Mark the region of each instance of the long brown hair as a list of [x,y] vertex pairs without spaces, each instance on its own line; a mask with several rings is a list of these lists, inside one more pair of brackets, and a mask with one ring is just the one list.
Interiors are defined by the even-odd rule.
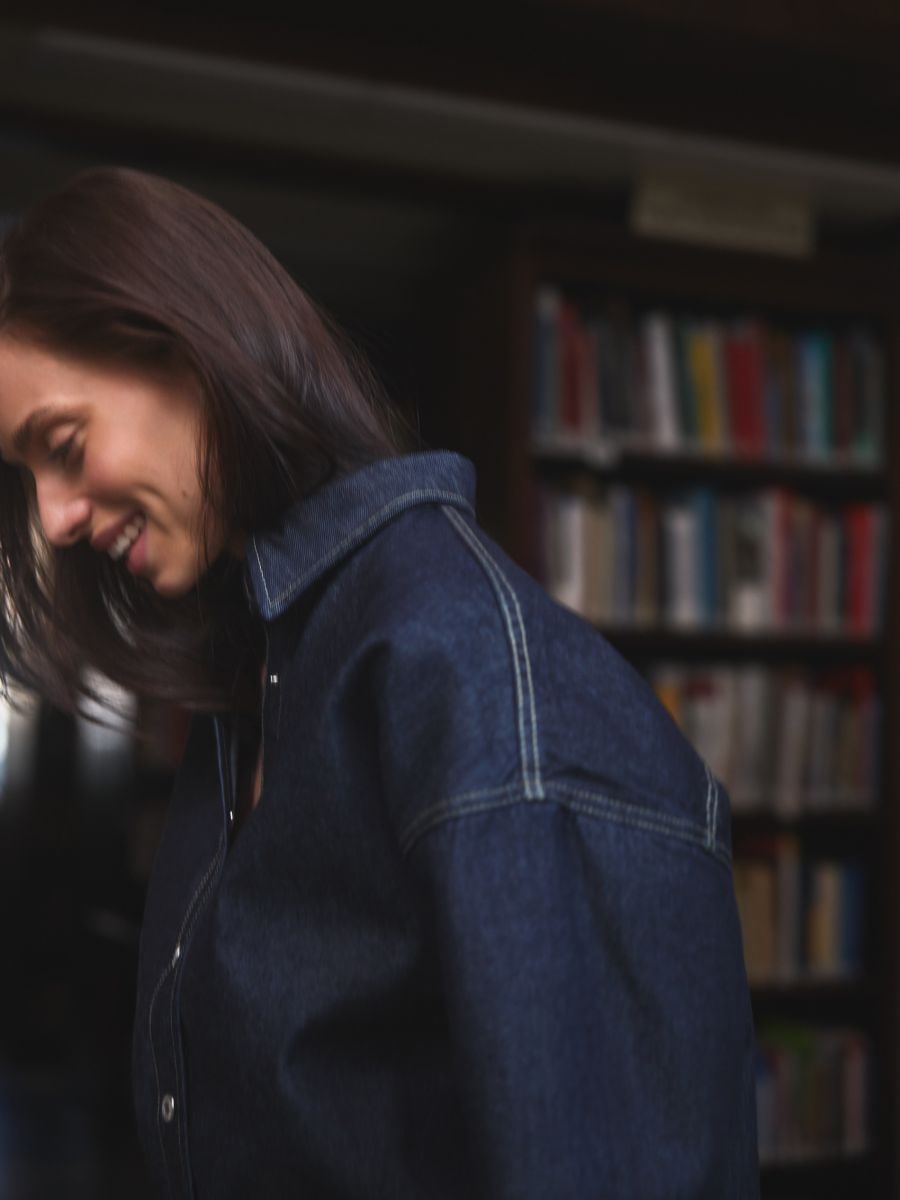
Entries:
[[[246,228],[212,202],[170,181],[128,169],[102,168],[82,172],[30,210],[7,234],[0,248],[0,328],[51,351],[90,362],[123,364],[152,373],[192,372],[205,398],[205,418],[197,453],[205,516],[215,510],[230,533],[252,533],[332,477],[405,449],[404,424],[388,405],[365,362],[268,251]],[[0,677],[39,692],[59,706],[74,711],[87,691],[84,668],[89,666],[139,694],[212,711],[244,708],[257,667],[258,626],[249,613],[239,561],[223,553],[186,598],[160,598],[146,580],[133,578],[84,543],[53,549],[42,535],[31,478],[22,470],[0,462]]]

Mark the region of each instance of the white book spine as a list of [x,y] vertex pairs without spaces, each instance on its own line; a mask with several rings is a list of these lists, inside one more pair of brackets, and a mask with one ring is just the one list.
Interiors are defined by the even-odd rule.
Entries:
[[581,496],[570,494],[561,494],[556,497],[554,527],[555,562],[551,577],[551,593],[558,602],[579,613],[584,611],[585,583],[584,558],[585,526],[585,503]]
[[775,783],[774,806],[776,813],[784,817],[797,816],[802,810],[803,768],[807,753],[810,707],[810,691],[807,683],[801,680],[787,680],[781,698],[781,725]]
[[673,449],[679,442],[679,428],[676,363],[672,322],[669,316],[657,313],[648,315],[643,322],[642,331],[646,369],[645,381],[647,390],[648,410],[651,415],[654,441],[660,446]]
[[665,544],[667,616],[672,625],[683,627],[696,627],[700,621],[700,606],[697,586],[699,571],[696,521],[693,511],[682,505],[672,505],[664,510],[662,520],[663,533]]

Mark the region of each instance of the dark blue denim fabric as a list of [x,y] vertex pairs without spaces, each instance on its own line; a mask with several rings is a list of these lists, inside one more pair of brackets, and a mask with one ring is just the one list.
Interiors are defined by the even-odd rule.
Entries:
[[382,462],[326,487],[251,541],[248,582],[268,635],[263,798],[235,838],[231,836],[232,775],[226,723],[195,718],[148,896],[142,945],[135,1047],[135,1090],[140,1132],[162,1196],[202,1200],[519,1198],[541,1200],[740,1200],[758,1196],[751,1017],[731,875],[728,800],[640,677],[587,624],[557,606],[480,531],[473,516],[474,480],[470,464],[450,454],[423,454]]

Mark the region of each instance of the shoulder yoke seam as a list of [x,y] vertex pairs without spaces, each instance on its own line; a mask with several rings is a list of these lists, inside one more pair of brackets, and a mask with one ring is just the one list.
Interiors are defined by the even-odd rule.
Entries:
[[522,789],[527,800],[541,800],[544,796],[540,763],[535,695],[524,620],[516,592],[487,548],[458,512],[448,507],[442,507],[443,512],[486,575],[494,593],[505,627],[512,657],[516,700],[518,733],[522,776]]
[[[730,868],[731,852],[727,845],[717,838],[711,842],[707,825],[658,812],[652,809],[613,798],[601,793],[566,785],[546,784],[542,800],[590,817],[649,832],[658,833],[699,847]],[[524,796],[518,785],[513,784],[503,787],[481,789],[459,794],[431,806],[409,823],[399,836],[402,854],[408,855],[426,833],[449,822],[517,805],[534,804],[534,800]]]

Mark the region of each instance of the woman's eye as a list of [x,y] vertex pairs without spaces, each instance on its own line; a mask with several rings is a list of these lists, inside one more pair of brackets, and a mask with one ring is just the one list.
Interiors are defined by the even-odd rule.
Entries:
[[52,462],[65,466],[70,463],[75,440],[75,435],[73,434],[48,453],[48,459]]

